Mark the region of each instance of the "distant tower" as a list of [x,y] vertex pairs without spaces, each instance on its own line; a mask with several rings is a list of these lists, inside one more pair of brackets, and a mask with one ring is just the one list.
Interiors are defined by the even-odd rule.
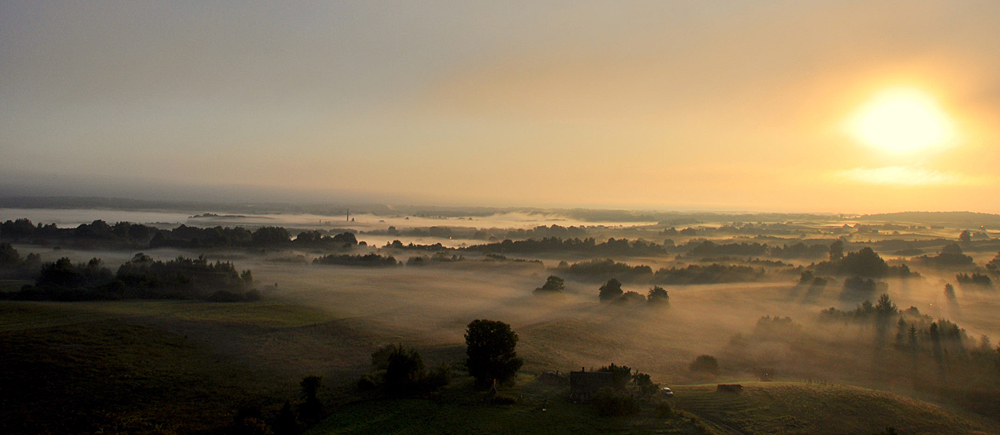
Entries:
[[350,222],[350,218],[349,207],[347,210],[346,217],[346,221]]

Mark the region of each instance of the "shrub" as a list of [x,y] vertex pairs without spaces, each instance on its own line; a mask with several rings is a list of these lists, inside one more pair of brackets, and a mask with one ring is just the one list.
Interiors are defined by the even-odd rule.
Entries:
[[632,375],[632,380],[639,389],[642,394],[646,396],[653,396],[659,391],[660,385],[652,382],[650,375],[641,372],[637,372]]
[[656,403],[655,408],[659,417],[664,418],[668,418],[672,416],[673,412],[669,402],[665,401],[666,400],[662,400]]
[[317,421],[322,415],[322,404],[318,398],[317,394],[323,380],[322,376],[309,375],[303,378],[300,384],[305,402],[301,405],[300,414],[305,421]]
[[632,291],[627,291],[614,302],[618,304],[630,305],[645,303],[646,301],[646,297],[638,292]]
[[690,370],[696,372],[705,372],[714,374],[718,374],[719,370],[718,360],[714,356],[706,355],[700,355],[690,364]]
[[534,294],[538,295],[547,294],[562,294],[565,287],[564,285],[564,281],[562,278],[553,275],[548,277],[546,283],[542,287],[534,289]]
[[600,389],[595,395],[593,402],[598,414],[602,416],[620,416],[633,415],[639,412],[640,409],[639,404],[635,397],[628,393],[606,387]]
[[621,282],[616,279],[612,278],[599,288],[599,300],[602,302],[610,302],[620,297],[623,293],[621,286]]
[[647,301],[652,304],[669,305],[669,295],[666,290],[659,286],[653,286],[649,291],[649,293],[647,297]]
[[423,361],[421,357],[417,351],[413,349],[407,350],[400,345],[388,355],[388,362],[384,379],[386,387],[396,390],[408,389],[417,386],[424,378],[426,374]]
[[430,371],[425,378],[425,382],[428,388],[434,390],[439,389],[449,384],[451,379],[451,368],[446,364],[441,364]]
[[371,373],[366,373],[359,378],[357,385],[358,389],[362,391],[371,391],[376,389],[380,387],[380,383],[379,378],[375,375]]

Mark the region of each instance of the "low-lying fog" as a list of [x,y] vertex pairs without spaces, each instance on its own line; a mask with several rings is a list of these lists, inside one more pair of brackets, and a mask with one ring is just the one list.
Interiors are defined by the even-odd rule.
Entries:
[[[731,342],[735,334],[750,335],[761,316],[786,316],[802,327],[802,340],[791,343],[771,343],[755,350],[756,363],[778,368],[798,378],[865,380],[857,373],[844,373],[871,364],[871,360],[855,361],[841,347],[870,341],[873,334],[871,327],[817,321],[821,310],[832,307],[849,311],[857,304],[840,300],[841,285],[833,284],[817,294],[790,281],[666,287],[670,296],[670,307],[628,306],[598,303],[598,283],[567,280],[565,297],[536,297],[532,292],[551,274],[559,274],[536,263],[484,262],[471,261],[382,269],[356,268],[270,261],[269,257],[236,252],[228,254],[216,252],[208,257],[233,261],[239,269],[251,269],[259,286],[278,286],[271,298],[327,311],[333,318],[344,319],[386,341],[424,348],[461,346],[466,325],[473,319],[484,318],[507,321],[520,336],[519,351],[526,359],[528,370],[547,368],[564,370],[618,363],[652,374],[665,383],[699,382],[708,380],[690,372],[687,367],[698,354],[716,355],[724,368],[733,361]],[[965,291],[956,285],[957,299],[950,303],[943,292],[946,278],[930,270],[916,269],[924,275],[921,279],[887,280],[890,298],[903,310],[912,306],[935,319],[946,318],[965,328],[973,344],[983,333],[995,339],[1000,335],[996,314],[1000,308],[1000,295],[994,292]],[[45,261],[68,255],[79,261],[95,256],[104,258],[107,266],[116,267],[133,253],[41,249]],[[192,254],[177,250],[159,249],[145,252],[156,258],[165,259]],[[650,286],[625,284],[623,290],[646,294]],[[733,377],[753,377],[749,372],[726,374]],[[816,349],[802,349],[803,343],[815,343]],[[816,360],[802,360],[806,353]]]

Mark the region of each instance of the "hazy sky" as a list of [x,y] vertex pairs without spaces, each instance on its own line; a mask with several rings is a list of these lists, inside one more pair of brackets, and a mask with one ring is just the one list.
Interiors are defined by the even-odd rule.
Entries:
[[[1000,211],[1000,1],[933,1],[447,2],[26,2],[0,1],[0,193],[248,200],[364,200],[435,204],[616,207],[678,209],[873,212],[909,210]],[[875,97],[890,89],[917,90],[949,126],[947,141],[917,151],[868,145],[844,125]],[[916,117],[903,117],[901,128],[924,136]]]

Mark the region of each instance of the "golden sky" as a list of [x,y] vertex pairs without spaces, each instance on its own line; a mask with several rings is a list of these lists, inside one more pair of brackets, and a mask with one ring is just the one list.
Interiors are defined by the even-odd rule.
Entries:
[[288,201],[360,200],[498,206],[846,212],[857,213],[915,210],[962,210],[1000,212],[1000,52],[1000,1],[974,1],[492,2],[360,2],[304,4],[223,2],[46,3],[0,2],[0,195],[74,195]]

